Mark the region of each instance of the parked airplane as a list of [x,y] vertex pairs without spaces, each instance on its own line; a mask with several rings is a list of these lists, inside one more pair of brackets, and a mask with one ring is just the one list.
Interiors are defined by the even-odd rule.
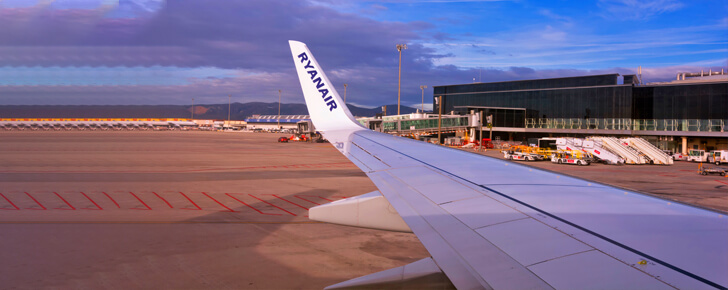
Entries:
[[728,218],[724,213],[716,212],[483,156],[368,130],[357,123],[305,44],[297,41],[289,41],[293,58],[311,118],[317,129],[343,154],[367,174],[379,190],[371,193],[311,208],[310,219],[346,225],[415,233],[432,257],[408,265],[343,282],[328,288],[402,286],[397,283],[415,283],[417,288],[504,289],[726,289],[728,285]]

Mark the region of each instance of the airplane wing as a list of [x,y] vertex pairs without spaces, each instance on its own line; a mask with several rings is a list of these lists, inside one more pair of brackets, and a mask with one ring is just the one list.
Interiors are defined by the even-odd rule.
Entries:
[[293,58],[311,118],[317,129],[343,154],[367,174],[379,191],[310,209],[311,219],[362,227],[413,232],[432,256],[409,265],[358,278],[334,285],[329,288],[374,287],[440,274],[457,289],[724,289],[728,286],[728,217],[724,214],[508,162],[488,157],[368,130],[354,119],[305,44],[290,40]]

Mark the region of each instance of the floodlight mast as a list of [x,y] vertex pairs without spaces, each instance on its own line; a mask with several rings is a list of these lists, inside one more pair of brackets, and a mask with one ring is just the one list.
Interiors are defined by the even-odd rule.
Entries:
[[420,108],[423,113],[424,113],[424,89],[428,87],[425,85],[421,85],[420,88],[422,91],[422,97],[421,104],[421,108]]
[[348,84],[344,83],[343,85],[345,89],[344,99],[344,103],[346,103],[347,90]]
[[401,66],[402,60],[401,62],[402,56],[402,50],[407,49],[407,45],[405,44],[397,44],[396,47],[399,53],[399,65],[398,86],[398,96],[397,111],[397,115],[401,114],[400,110],[401,96]]
[[279,130],[281,129],[280,125],[281,103],[281,90],[278,90],[279,94],[279,101],[277,121],[277,129]]

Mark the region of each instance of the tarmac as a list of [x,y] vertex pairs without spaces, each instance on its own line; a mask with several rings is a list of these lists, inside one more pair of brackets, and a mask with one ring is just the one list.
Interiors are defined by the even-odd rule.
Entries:
[[367,177],[328,143],[277,143],[280,134],[256,133],[100,131],[53,131],[49,132],[0,132],[0,289],[317,289],[349,279],[413,262],[429,255],[414,235],[356,228],[311,222],[307,217],[307,209],[316,205],[377,190]]
[[[325,224],[307,220],[307,208],[320,204],[377,190],[364,174],[329,144],[300,142],[280,143],[275,141],[284,134],[259,133],[99,131],[0,132],[0,282],[0,289],[160,289],[317,289],[349,279],[414,262],[429,255],[414,235]],[[696,163],[678,162],[671,166],[617,166],[598,164],[587,166],[561,165],[545,162],[519,163],[639,191],[720,211],[728,211],[728,178],[698,175]],[[498,151],[490,150],[480,154],[503,159]]]

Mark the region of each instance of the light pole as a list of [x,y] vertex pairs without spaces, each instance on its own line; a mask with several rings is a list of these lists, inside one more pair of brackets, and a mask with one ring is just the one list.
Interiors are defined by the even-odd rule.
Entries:
[[344,103],[346,103],[347,90],[348,84],[344,83],[346,84],[343,84],[343,85],[345,89],[344,99]]
[[194,98],[192,98],[192,102],[191,115],[191,119],[194,119]]
[[438,110],[439,110],[438,115],[438,145],[441,145],[441,136],[442,116],[442,96],[438,96],[437,100]]
[[279,106],[278,110],[277,125],[279,130],[281,129],[280,124],[281,107],[281,90],[278,90],[279,94]]
[[480,133],[479,138],[480,138],[479,143],[479,150],[482,151],[483,147],[483,125],[483,112],[481,109],[479,112],[479,118],[480,124],[479,129]]
[[399,53],[399,66],[398,87],[398,96],[397,111],[397,115],[400,115],[400,109],[401,89],[401,64],[402,50],[407,49],[407,48],[406,44],[397,44],[396,47]]
[[231,95],[228,96],[229,100],[229,104],[228,117],[228,125],[229,127],[231,116]]
[[420,87],[422,91],[422,96],[421,111],[424,112],[424,89],[428,87],[425,85],[421,85]]

